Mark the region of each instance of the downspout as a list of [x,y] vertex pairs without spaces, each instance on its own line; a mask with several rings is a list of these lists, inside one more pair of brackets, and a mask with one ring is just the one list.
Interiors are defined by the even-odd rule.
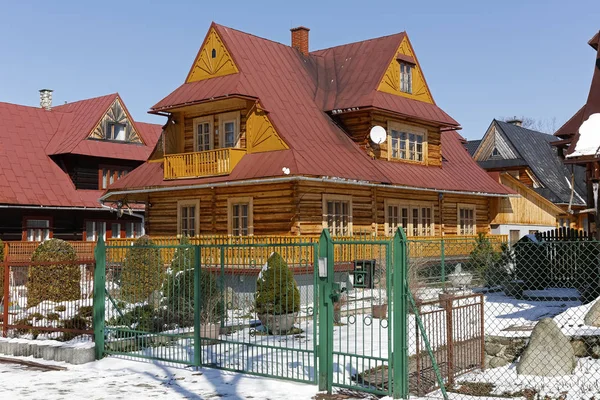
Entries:
[[[141,226],[142,224],[141,232],[142,236],[145,235],[145,215],[143,214],[139,214],[131,211],[127,213],[131,216],[141,219]],[[111,212],[118,212],[118,209],[115,208],[104,204],[101,204],[102,207],[109,210]]]

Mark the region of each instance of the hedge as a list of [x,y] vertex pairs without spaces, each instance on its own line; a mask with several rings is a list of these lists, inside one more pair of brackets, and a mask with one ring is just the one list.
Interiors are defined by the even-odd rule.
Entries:
[[[33,307],[46,300],[57,302],[76,300],[80,299],[81,295],[81,290],[80,286],[81,274],[80,268],[76,261],[77,257],[75,250],[68,242],[58,239],[51,239],[41,243],[36,249],[32,256],[32,264],[29,268],[27,284],[27,307]],[[36,262],[44,263],[49,262],[58,262],[60,263],[50,265],[46,264],[36,265]]]
[[161,259],[160,250],[148,236],[143,236],[138,238],[132,247],[128,250],[121,274],[121,290],[120,294],[122,299],[131,303],[145,301],[155,291],[160,289],[163,281],[164,274],[164,270]]

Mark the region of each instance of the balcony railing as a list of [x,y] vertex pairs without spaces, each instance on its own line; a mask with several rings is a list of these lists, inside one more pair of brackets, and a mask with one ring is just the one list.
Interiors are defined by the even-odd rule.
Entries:
[[230,173],[246,153],[246,149],[228,148],[198,152],[174,154],[165,155],[164,160],[164,180],[192,178],[211,176],[226,175]]

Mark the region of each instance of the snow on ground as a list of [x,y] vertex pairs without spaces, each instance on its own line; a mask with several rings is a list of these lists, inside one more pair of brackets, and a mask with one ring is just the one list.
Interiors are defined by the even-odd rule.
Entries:
[[[251,376],[212,369],[202,369],[198,371],[192,368],[174,367],[151,363],[113,358],[107,358],[100,361],[78,366],[61,363],[50,363],[66,367],[67,371],[49,371],[45,372],[12,364],[0,363],[0,399],[42,399],[46,400],[63,399],[125,399],[129,400],[153,398],[168,399],[267,399],[275,400],[290,399],[308,400],[315,396],[318,388],[314,385],[303,384]],[[40,360],[29,357],[20,359],[37,362]]]

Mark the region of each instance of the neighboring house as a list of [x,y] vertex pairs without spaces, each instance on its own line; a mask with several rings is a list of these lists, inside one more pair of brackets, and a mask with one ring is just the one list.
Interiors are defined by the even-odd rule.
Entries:
[[590,232],[596,232],[597,238],[600,239],[600,230],[596,229],[600,222],[600,215],[595,197],[594,192],[598,190],[598,182],[600,182],[600,127],[596,126],[595,131],[588,132],[589,137],[578,146],[580,139],[580,127],[594,114],[600,113],[600,31],[588,43],[594,50],[596,54],[592,81],[586,104],[554,134],[562,140],[553,142],[559,149],[560,154],[565,157],[565,164],[570,165],[578,165],[584,168],[586,172],[587,192],[587,205],[591,214],[590,221]]
[[138,206],[135,213],[128,210],[121,216],[100,204],[98,199],[109,185],[118,180],[146,160],[155,146],[161,131],[160,125],[136,122],[132,119],[119,95],[113,94],[52,107],[52,90],[41,90],[41,108],[0,102],[0,238],[4,240],[16,240],[39,241],[53,237],[68,240],[96,240],[100,237],[138,237],[143,231],[142,219],[144,210]]
[[491,173],[503,184],[517,192],[521,196],[499,200],[493,212],[494,217],[491,223],[493,233],[509,235],[512,243],[524,235],[538,231],[545,231],[563,226],[587,230],[587,214],[579,214],[586,206],[585,171],[579,167],[565,166],[552,143],[558,139],[551,135],[523,128],[519,120],[505,122],[493,120],[482,140],[468,141],[465,147],[482,168]]
[[[147,203],[146,227],[150,235],[318,235],[325,226],[334,235],[351,235],[358,231],[376,235],[392,235],[397,227],[404,227],[409,236],[466,235],[489,232],[490,199],[514,193],[493,179],[472,160],[462,147],[458,123],[436,105],[407,35],[402,33],[312,52],[308,51],[308,28],[292,28],[292,47],[213,23],[183,84],[153,107],[151,113],[169,116],[162,140],[148,162],[111,187],[103,199],[108,203],[119,201]],[[375,126],[383,126],[382,143],[370,141],[370,129]]]

